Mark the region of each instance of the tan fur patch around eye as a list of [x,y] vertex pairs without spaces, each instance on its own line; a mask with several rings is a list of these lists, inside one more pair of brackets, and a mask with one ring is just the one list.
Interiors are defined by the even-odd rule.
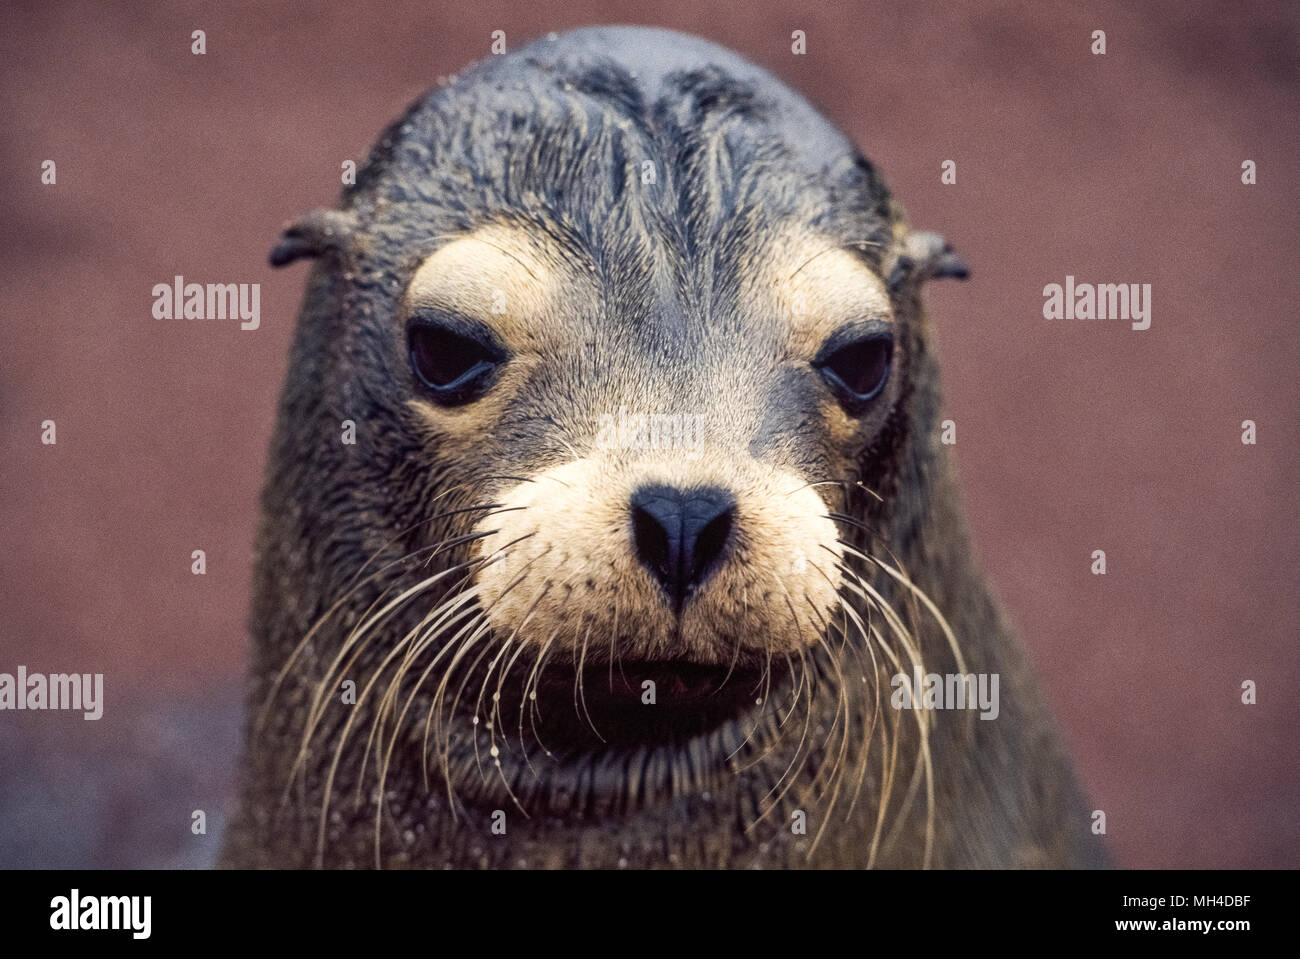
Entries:
[[488,323],[511,349],[522,350],[546,336],[548,324],[555,322],[561,305],[572,306],[572,297],[585,295],[579,273],[561,252],[544,244],[527,231],[502,225],[491,225],[451,241],[426,258],[412,277],[402,306],[406,315],[419,308],[446,309]]
[[791,355],[812,357],[831,334],[849,322],[875,320],[890,322],[894,320],[890,300],[884,283],[855,252],[817,239],[795,239],[778,249],[770,274],[778,306],[789,319]]
[[409,400],[406,406],[438,432],[471,436],[488,430],[517,384],[525,381],[539,354],[568,334],[569,318],[598,301],[591,277],[575,263],[570,255],[525,230],[494,223],[452,240],[428,256],[414,273],[402,302],[401,317],[393,335],[403,336],[407,319],[418,310],[442,310],[468,317],[491,327],[512,355],[495,387],[479,402],[446,409],[422,398]]

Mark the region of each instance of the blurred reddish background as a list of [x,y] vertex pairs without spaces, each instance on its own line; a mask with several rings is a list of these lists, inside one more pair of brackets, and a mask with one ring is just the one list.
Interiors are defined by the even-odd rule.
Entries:
[[[890,4],[753,0],[724,14],[696,2],[488,2],[471,4],[140,4],[6,4],[0,38],[5,266],[0,282],[4,337],[0,379],[0,670],[105,672],[107,708],[97,723],[66,713],[0,713],[0,865],[202,865],[211,862],[229,798],[237,746],[253,532],[267,440],[306,269],[271,272],[264,258],[285,219],[338,198],[341,161],[362,158],[380,129],[439,77],[487,54],[492,30],[504,29],[512,49],[543,33],[599,22],[657,24],[694,32],[739,50],[799,88],[855,136],[921,227],[944,231],[974,268],[973,281],[932,288],[959,466],[980,555],[1026,640],[1121,864],[1135,867],[1300,865],[1300,766],[1296,763],[1297,477],[1297,276],[1299,7],[1269,3]],[[262,329],[153,321],[151,286],[179,274],[200,282],[262,283]],[[1070,274],[1082,281],[1152,283],[1153,326],[1043,320],[1041,288]],[[1109,575],[1089,574],[1091,550],[1107,550]],[[209,835],[190,835],[191,810],[208,811]],[[791,30],[807,31],[808,55],[790,55]],[[1260,424],[1257,447],[1239,442],[1245,418]],[[1258,683],[1259,705],[1240,705],[1242,680]],[[40,445],[43,419],[57,421],[58,446]],[[190,552],[207,550],[207,576],[190,574]],[[1089,53],[1091,30],[1107,31],[1107,55]],[[1242,160],[1258,163],[1258,186],[1241,185]],[[958,184],[940,186],[940,163],[955,160]],[[44,159],[57,161],[57,186],[40,185]],[[207,54],[190,54],[192,30],[206,30]]]

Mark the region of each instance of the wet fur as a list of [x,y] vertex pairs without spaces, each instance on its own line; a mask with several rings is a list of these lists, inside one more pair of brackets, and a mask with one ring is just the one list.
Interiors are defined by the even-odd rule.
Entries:
[[[383,135],[339,211],[314,214],[290,227],[272,262],[315,256],[278,414],[258,543],[248,735],[239,806],[223,851],[225,866],[551,867],[1079,866],[1105,861],[1058,740],[1019,647],[972,562],[954,481],[938,437],[939,381],[918,291],[927,277],[961,272],[946,247],[916,238],[870,164],[835,130],[773,78],[717,46],[660,31],[582,30],[479,65],[415,105]],[[778,657],[764,675],[784,696],[753,721],[729,722],[683,748],[584,751],[560,765],[539,753],[501,772],[487,755],[488,738],[464,724],[461,700],[489,701],[511,663],[527,677],[546,651],[488,631],[465,595],[481,568],[474,529],[494,512],[501,491],[571,457],[570,440],[590,409],[616,409],[629,370],[558,361],[527,383],[528,404],[510,410],[474,443],[448,442],[407,403],[409,375],[392,323],[417,266],[449,239],[501,222],[584,254],[597,289],[618,291],[612,314],[623,345],[653,328],[666,365],[703,368],[718,328],[697,322],[755,278],[754,250],[793,224],[852,251],[887,284],[899,326],[899,393],[848,463],[807,434],[818,410],[794,399],[762,412],[748,444],[755,456],[777,456],[817,485],[845,545],[844,613],[818,627],[824,641],[799,656]],[[1002,716],[986,723],[965,712],[898,712],[889,707],[888,677],[919,661],[927,672],[999,672]],[[646,203],[630,197],[642,158],[655,160],[660,177]],[[357,422],[357,446],[339,443],[341,420]],[[342,680],[356,681],[360,703],[340,704]],[[493,809],[507,812],[506,836],[489,831]],[[793,811],[808,814],[808,835],[790,832]],[[815,614],[791,597],[791,616],[810,624]],[[509,714],[525,720],[526,697]]]

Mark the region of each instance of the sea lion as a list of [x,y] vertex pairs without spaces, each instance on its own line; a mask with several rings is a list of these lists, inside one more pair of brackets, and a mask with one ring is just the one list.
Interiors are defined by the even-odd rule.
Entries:
[[[966,273],[942,238],[912,230],[875,169],[841,132],[777,79],[724,48],[656,28],[593,28],[551,37],[481,63],[420,99],[384,133],[337,211],[317,211],[288,228],[270,258],[275,265],[313,257],[270,456],[258,544],[249,717],[240,799],[221,858],[226,866],[542,867],[1077,866],[1104,862],[1076,783],[1017,642],[971,560],[956,487],[938,436],[939,381],[919,289],[927,279]],[[995,709],[958,708],[929,686],[931,674],[960,694],[993,677],[1001,696]]]

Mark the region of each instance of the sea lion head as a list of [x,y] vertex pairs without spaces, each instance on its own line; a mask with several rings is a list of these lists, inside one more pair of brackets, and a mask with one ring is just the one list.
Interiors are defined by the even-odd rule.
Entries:
[[[299,610],[267,665],[286,675],[310,627],[319,690],[355,676],[371,717],[467,797],[554,797],[558,781],[629,791],[621,755],[689,756],[690,774],[677,776],[672,758],[636,786],[638,803],[700,786],[749,747],[774,742],[791,702],[831,683],[845,643],[869,634],[888,576],[863,562],[909,516],[902,491],[916,479],[914,448],[935,404],[921,389],[926,333],[916,294],[922,280],[965,270],[939,238],[910,231],[876,170],[833,124],[773,77],[716,45],[661,31],[596,28],[542,41],[478,65],[419,100],[384,134],[337,211],[312,214],[287,229],[272,262],[317,257],[285,399],[278,462],[269,497],[260,621],[289,623],[284,584],[293,582]],[[339,440],[342,421],[355,424],[355,446]],[[325,706],[312,706],[309,725],[325,724]]]

